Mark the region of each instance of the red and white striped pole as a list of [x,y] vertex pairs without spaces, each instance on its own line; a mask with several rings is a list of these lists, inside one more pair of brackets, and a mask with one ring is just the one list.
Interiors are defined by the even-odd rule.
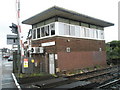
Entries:
[[16,5],[17,17],[18,30],[19,38],[20,47],[21,53],[21,60],[24,55],[24,46],[22,40],[23,36],[22,38],[21,31],[20,18],[20,0],[16,0]]

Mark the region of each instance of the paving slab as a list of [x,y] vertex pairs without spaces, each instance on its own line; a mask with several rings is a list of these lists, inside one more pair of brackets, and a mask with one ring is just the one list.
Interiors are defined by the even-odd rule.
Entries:
[[[1,77],[1,82],[2,90],[3,90],[12,89],[10,90],[14,89],[12,90],[17,90],[17,88],[13,79],[12,75],[13,65],[13,61],[9,61],[6,59],[1,59],[2,61],[1,60],[2,64],[2,71],[1,75],[2,79]],[[1,58],[1,57],[0,56],[0,58]]]

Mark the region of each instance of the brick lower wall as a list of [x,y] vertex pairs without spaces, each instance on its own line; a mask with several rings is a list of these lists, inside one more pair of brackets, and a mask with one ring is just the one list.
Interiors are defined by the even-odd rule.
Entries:
[[[41,61],[37,63],[41,63],[40,62],[44,63],[42,67],[42,68],[46,68],[42,71],[44,71],[48,72],[49,70],[49,66],[48,68],[49,63],[48,56],[50,53],[53,54],[58,54],[58,58],[59,59],[55,60],[56,64],[56,68],[60,68],[60,70],[64,70],[79,69],[87,67],[91,67],[97,65],[105,65],[106,63],[106,58],[105,45],[105,41],[103,40],[96,40],[88,39],[78,38],[66,37],[54,36],[56,37],[45,38],[47,39],[33,40],[32,43],[32,47],[37,47],[41,46],[41,43],[43,43],[55,41],[55,45],[51,46],[46,46],[44,47],[45,51],[45,55],[41,56],[43,57],[38,57],[38,55],[35,55],[36,58],[34,58],[38,60],[36,61]],[[69,47],[70,49],[70,53],[66,52],[66,48]],[[46,55],[47,52],[47,57]],[[39,60],[44,60],[42,61]],[[45,58],[46,56],[46,60]]]
[[100,47],[102,51],[105,51],[105,41],[103,40],[97,40],[87,39],[77,38],[63,37],[56,37],[56,42],[57,52],[65,52],[65,48],[68,47],[70,47],[72,52],[88,51],[99,51],[99,49]]
[[58,68],[60,68],[60,70],[64,70],[79,69],[89,67],[91,67],[97,65],[106,65],[106,53],[103,51],[100,52],[99,50],[99,52],[95,51],[91,51],[87,52],[81,51],[83,52],[72,52],[68,53],[62,52],[58,52]]

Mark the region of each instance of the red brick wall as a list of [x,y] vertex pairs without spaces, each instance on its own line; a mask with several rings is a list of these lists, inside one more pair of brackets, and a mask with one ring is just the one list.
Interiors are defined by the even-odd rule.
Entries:
[[[85,39],[75,38],[61,37],[57,37],[56,40],[57,52],[62,52],[60,51],[65,52],[65,48],[67,47],[71,47],[71,51],[73,52],[86,51],[99,51],[99,48],[102,48],[102,51],[105,51],[105,41],[103,40],[99,40]],[[66,40],[71,40],[69,42]]]
[[[59,70],[63,70],[78,69],[88,67],[90,67],[96,65],[104,65],[106,64],[106,60],[105,45],[105,41],[103,40],[98,40],[86,39],[78,38],[62,37],[57,36],[55,37],[54,37],[43,39],[32,41],[32,46],[35,47],[35,46],[37,47],[41,46],[41,43],[49,42],[54,41],[56,42],[56,45],[52,46],[50,46],[44,47],[46,52],[47,52],[47,57],[49,53],[58,54],[58,60],[55,60],[57,65],[55,66],[61,69]],[[48,60],[46,61],[47,63],[44,62],[46,66],[45,65],[46,69],[44,70],[48,71],[49,70],[45,70],[48,69]],[[66,50],[67,47],[70,47],[71,51],[70,53],[67,53]],[[99,48],[103,49],[101,50],[103,51],[99,51]],[[37,55],[36,56],[37,58]]]
[[[61,37],[57,37],[56,39],[56,43],[58,58],[58,66],[60,69],[61,70],[65,70],[78,69],[82,68],[89,67],[97,65],[105,65],[106,63],[106,58],[105,45],[105,41],[103,40],[95,40],[85,39],[75,38]],[[66,48],[69,47],[70,47],[70,51],[71,51],[70,53],[66,52]],[[99,48],[103,49],[101,50],[103,51],[99,51]]]
[[61,70],[65,70],[78,69],[82,68],[89,67],[97,65],[105,65],[106,63],[106,56],[104,55],[106,55],[104,51],[100,52],[95,51],[91,51],[87,52],[83,51],[81,52],[72,52],[68,53],[64,52],[58,52],[58,66],[60,69]]

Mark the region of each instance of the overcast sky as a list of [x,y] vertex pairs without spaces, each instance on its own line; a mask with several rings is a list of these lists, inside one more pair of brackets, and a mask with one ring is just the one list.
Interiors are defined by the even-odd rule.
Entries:
[[[105,38],[106,42],[109,42],[113,40],[118,40],[118,1],[120,0],[20,0],[20,12],[21,16],[20,20],[21,22],[26,19],[39,13],[55,5],[61,7],[66,8],[66,9],[75,11],[79,13],[83,14],[100,19],[106,21],[116,24],[113,26],[105,28]],[[17,24],[16,13],[16,0],[1,0],[0,7],[1,14],[0,15],[0,48],[6,47],[11,48],[11,45],[7,45],[7,37],[6,39],[7,34],[12,34],[11,31],[12,30],[8,27],[10,26],[12,22]],[[22,32],[23,37],[24,35],[24,38],[25,40],[28,30],[32,28],[31,27],[30,25],[25,25],[21,24]]]

